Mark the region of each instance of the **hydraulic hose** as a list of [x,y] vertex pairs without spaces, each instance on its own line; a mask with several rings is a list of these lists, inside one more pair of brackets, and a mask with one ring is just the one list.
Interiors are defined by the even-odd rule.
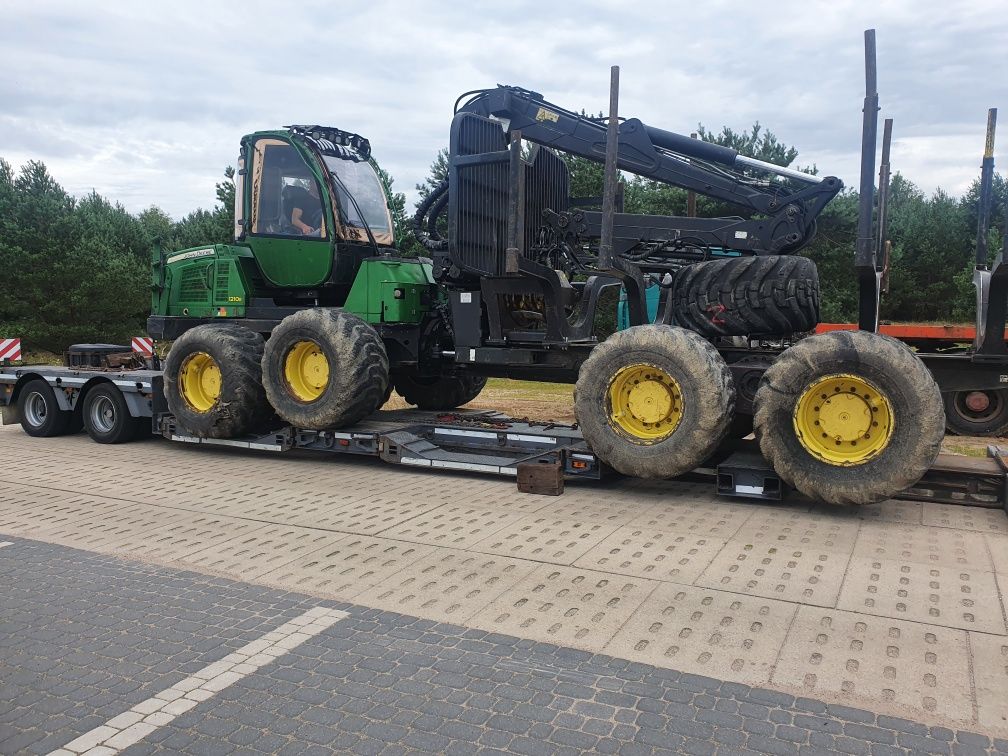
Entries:
[[[447,249],[448,240],[438,237],[435,227],[433,237],[425,227],[424,218],[435,204],[439,204],[443,208],[442,198],[447,202],[448,181],[444,180],[420,202],[413,218],[413,230],[419,241],[428,249],[432,251],[442,251]],[[436,218],[437,213],[433,213],[432,218]]]
[[433,241],[442,241],[443,239],[437,227],[438,221],[448,203],[449,197],[448,192],[444,192],[434,204],[427,216],[427,231]]

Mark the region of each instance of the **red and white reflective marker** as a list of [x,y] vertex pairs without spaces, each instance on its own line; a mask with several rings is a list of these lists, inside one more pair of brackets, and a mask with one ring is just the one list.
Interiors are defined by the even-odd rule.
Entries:
[[153,339],[145,336],[132,337],[132,350],[140,354],[145,357],[151,357],[153,354]]
[[18,338],[11,338],[7,339],[0,339],[0,360],[7,360],[16,361],[21,359],[21,340]]

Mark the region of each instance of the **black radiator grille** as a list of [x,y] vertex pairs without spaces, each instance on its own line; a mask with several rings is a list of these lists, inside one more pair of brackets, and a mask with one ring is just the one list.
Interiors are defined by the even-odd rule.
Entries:
[[[453,123],[451,138],[449,220],[449,258],[466,274],[477,276],[497,276],[504,274],[508,216],[509,176],[507,136],[499,123],[471,114],[460,114]],[[568,169],[563,160],[551,149],[533,145],[526,150],[525,179],[525,222],[523,232],[525,252],[537,244],[543,209],[564,210],[568,205]]]

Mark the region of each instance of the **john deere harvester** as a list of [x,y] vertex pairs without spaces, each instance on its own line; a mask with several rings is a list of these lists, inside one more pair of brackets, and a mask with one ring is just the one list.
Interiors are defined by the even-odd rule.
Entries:
[[[450,129],[449,179],[422,203],[413,222],[431,258],[402,258],[397,252],[385,194],[371,162],[368,140],[340,129],[306,125],[248,135],[240,143],[234,243],[154,255],[152,337],[175,340],[165,366],[166,397],[179,425],[197,436],[234,437],[281,420],[300,428],[320,430],[351,425],[380,407],[392,388],[419,407],[445,409],[465,404],[479,393],[488,375],[575,383],[575,409],[582,433],[599,458],[623,474],[672,478],[703,463],[743,419],[780,475],[808,495],[841,504],[877,501],[918,480],[937,454],[944,425],[941,396],[929,372],[905,345],[870,331],[808,335],[819,321],[819,281],[814,263],[797,254],[814,237],[816,216],[843,187],[837,178],[814,176],[744,157],[731,150],[617,116],[615,76],[610,117],[595,120],[551,104],[534,91],[502,86],[460,97]],[[619,170],[730,202],[739,214],[722,218],[643,216],[621,212]],[[606,191],[600,205],[571,199],[568,159],[573,154],[605,165]],[[594,328],[600,297],[609,286],[625,290],[631,326],[600,342]],[[655,281],[663,290],[656,322],[647,317],[644,289]]]

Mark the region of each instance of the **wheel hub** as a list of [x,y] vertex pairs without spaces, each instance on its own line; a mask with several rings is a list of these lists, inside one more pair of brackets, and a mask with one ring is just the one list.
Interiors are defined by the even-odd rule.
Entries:
[[39,427],[44,424],[48,413],[45,399],[39,392],[32,392],[26,399],[24,406],[24,411],[28,421],[33,427]]
[[110,433],[114,428],[116,419],[115,414],[115,408],[112,400],[105,396],[100,396],[92,403],[90,415],[91,425],[102,433]]
[[324,392],[329,383],[329,363],[320,346],[313,341],[305,340],[296,343],[289,351],[284,362],[284,373],[285,379],[294,397],[301,402],[309,402],[317,400]]
[[179,376],[179,386],[182,397],[193,410],[202,413],[208,412],[218,401],[221,391],[221,373],[219,365],[210,355],[204,352],[196,352],[186,358],[180,369]]
[[863,464],[877,455],[888,446],[894,428],[894,417],[890,401],[879,388],[863,377],[849,374],[835,374],[818,379],[805,389],[795,407],[793,420],[796,433],[804,448],[813,456],[827,463],[837,465],[854,465]]
[[672,397],[667,387],[659,382],[650,380],[632,387],[627,398],[627,405],[631,413],[645,423],[653,424],[658,422],[669,413],[673,402]]
[[987,410],[991,403],[990,398],[986,392],[978,391],[971,391],[966,396],[964,402],[968,409],[975,413],[981,413]]
[[633,364],[619,370],[610,384],[608,393],[609,403],[608,412],[610,425],[638,443],[655,443],[671,435],[681,421],[683,404],[681,390],[678,383],[666,372],[654,366],[645,364]]

